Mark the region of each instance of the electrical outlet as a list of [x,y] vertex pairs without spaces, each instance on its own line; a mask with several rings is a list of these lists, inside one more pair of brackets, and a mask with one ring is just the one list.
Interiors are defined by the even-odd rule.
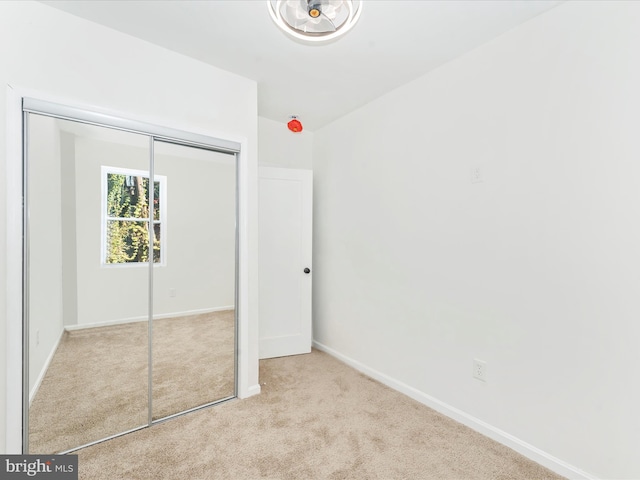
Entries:
[[174,288],[170,288],[169,291],[169,297],[176,297],[176,289]]
[[487,366],[486,362],[478,359],[473,359],[473,377],[481,381],[486,382]]
[[480,166],[475,166],[471,168],[471,183],[479,183],[483,182],[483,172]]
[[35,338],[36,336],[36,346],[40,345],[39,344],[39,337],[40,337],[39,333],[39,329],[34,333],[36,333]]

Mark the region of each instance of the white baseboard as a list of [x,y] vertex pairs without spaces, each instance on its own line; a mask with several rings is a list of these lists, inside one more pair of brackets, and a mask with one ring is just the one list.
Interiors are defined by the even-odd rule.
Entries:
[[50,352],[40,372],[34,385],[29,394],[29,406],[30,406],[43,380],[46,373],[55,354],[62,339],[64,334],[64,330],[62,330],[56,342]]
[[243,399],[249,398],[249,397],[260,394],[261,392],[261,385],[257,384],[247,388],[246,392],[243,394],[239,392],[238,398]]
[[367,366],[324,345],[314,340],[312,345],[317,349],[327,353],[366,375],[455,420],[492,439],[506,446],[541,465],[569,479],[582,480],[597,480],[597,477],[591,475],[517,438],[512,435],[493,426],[435,398],[408,385]]
[[[92,328],[139,322],[148,321],[148,316],[139,316],[137,317],[133,317],[92,323],[72,325],[65,326],[65,330],[70,331]],[[154,319],[162,319],[175,317],[186,316],[223,311],[233,310],[235,306],[231,305],[232,306],[225,306],[179,312],[175,312],[160,314],[154,314]]]

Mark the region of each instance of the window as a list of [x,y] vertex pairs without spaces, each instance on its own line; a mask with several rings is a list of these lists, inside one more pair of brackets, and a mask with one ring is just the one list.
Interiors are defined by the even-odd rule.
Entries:
[[[102,166],[102,199],[103,203],[102,214],[102,264],[132,264],[149,263],[149,172]],[[166,176],[155,176],[153,196],[153,263],[164,264],[164,254],[166,223]]]

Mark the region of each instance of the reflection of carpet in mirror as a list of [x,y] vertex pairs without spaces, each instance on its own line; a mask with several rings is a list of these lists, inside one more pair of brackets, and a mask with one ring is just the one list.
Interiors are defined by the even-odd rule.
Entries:
[[[51,453],[63,451],[147,424],[148,384],[148,342],[147,321],[65,332],[63,337],[30,408],[29,439],[31,453]],[[216,400],[234,395],[235,388],[234,375],[235,342],[234,310],[154,320],[153,337],[153,418],[157,419]]]
[[229,310],[221,312],[154,321],[153,340],[153,420],[157,419],[222,398],[233,396],[235,392],[234,371],[235,346],[234,335],[234,311]]

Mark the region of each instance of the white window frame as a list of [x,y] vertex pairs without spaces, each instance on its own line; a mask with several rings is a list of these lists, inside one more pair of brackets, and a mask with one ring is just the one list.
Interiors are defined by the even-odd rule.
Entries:
[[[141,176],[149,179],[149,171],[131,169],[119,167],[115,167],[103,165],[101,168],[101,236],[100,263],[102,267],[111,268],[148,266],[148,261],[142,262],[106,263],[107,243],[107,224],[109,220],[116,220],[107,216],[108,174],[120,174],[130,176]],[[160,183],[160,219],[152,221],[155,224],[160,224],[160,262],[153,262],[153,266],[166,266],[167,250],[167,177],[162,175],[154,175],[154,182]],[[149,218],[141,219],[137,221],[149,222]]]

